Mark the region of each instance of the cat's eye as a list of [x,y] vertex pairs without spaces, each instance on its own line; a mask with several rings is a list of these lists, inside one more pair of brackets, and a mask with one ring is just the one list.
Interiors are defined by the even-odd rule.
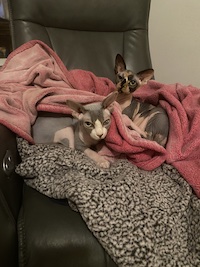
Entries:
[[84,123],[86,127],[89,127],[87,128],[93,127],[93,124],[89,121],[85,121]]
[[109,125],[110,123],[110,119],[108,119],[104,121],[103,124],[105,126]]
[[118,76],[119,80],[125,79],[124,78],[124,77],[118,74]]
[[131,80],[133,81],[130,81],[130,85],[136,86],[135,85],[137,84],[135,80]]

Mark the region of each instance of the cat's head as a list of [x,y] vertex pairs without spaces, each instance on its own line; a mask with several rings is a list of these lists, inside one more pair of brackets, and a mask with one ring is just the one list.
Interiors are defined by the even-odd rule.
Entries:
[[86,133],[93,139],[98,141],[105,138],[111,122],[111,114],[113,110],[113,104],[116,99],[118,94],[117,92],[110,93],[102,102],[92,103],[84,105],[83,105],[77,102],[71,100],[67,100],[67,105],[73,110],[72,115],[76,118],[78,119],[80,126],[79,128]]
[[133,71],[129,70],[126,69],[126,65],[124,60],[122,56],[119,54],[117,54],[115,61],[115,69],[114,69],[116,76],[116,83],[117,91],[120,93],[129,94],[133,92],[138,89],[138,88],[144,84],[146,84],[148,80],[149,80],[153,77],[154,73],[154,70],[152,69],[148,69],[140,72],[136,74]]

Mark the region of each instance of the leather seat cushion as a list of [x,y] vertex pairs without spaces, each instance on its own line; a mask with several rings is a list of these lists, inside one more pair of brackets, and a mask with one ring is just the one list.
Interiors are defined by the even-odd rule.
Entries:
[[70,208],[66,200],[58,200],[50,199],[24,184],[23,205],[20,213],[18,225],[20,250],[20,261],[22,265],[27,267],[40,266],[56,267],[63,266],[95,267],[108,266],[112,267],[116,266],[112,260],[104,250],[97,240],[89,230],[79,213]]

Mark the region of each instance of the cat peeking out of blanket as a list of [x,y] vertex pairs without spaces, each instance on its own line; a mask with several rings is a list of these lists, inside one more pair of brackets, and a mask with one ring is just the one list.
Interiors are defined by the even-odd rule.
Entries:
[[115,61],[116,87],[119,94],[117,98],[117,102],[121,105],[122,113],[129,117],[133,123],[130,124],[129,127],[136,131],[144,138],[154,141],[163,146],[165,146],[167,142],[169,130],[169,120],[168,116],[166,112],[162,107],[158,106],[153,106],[152,104],[141,102],[134,98],[132,94],[154,76],[154,69],[148,69],[140,72],[136,74],[131,70],[127,70],[125,62],[123,58],[120,54],[117,54]]

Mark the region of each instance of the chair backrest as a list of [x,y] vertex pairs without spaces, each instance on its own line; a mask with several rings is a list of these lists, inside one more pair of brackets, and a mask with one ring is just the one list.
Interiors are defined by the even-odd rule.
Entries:
[[36,39],[44,42],[52,48],[60,57],[69,70],[77,68],[93,71],[96,75],[107,77],[114,80],[114,63],[116,54],[119,53],[124,56],[128,68],[137,72],[151,67],[151,61],[149,49],[148,30],[148,24],[150,5],[150,0],[59,0],[8,0],[9,14],[11,29],[11,34],[13,49],[30,40]]

